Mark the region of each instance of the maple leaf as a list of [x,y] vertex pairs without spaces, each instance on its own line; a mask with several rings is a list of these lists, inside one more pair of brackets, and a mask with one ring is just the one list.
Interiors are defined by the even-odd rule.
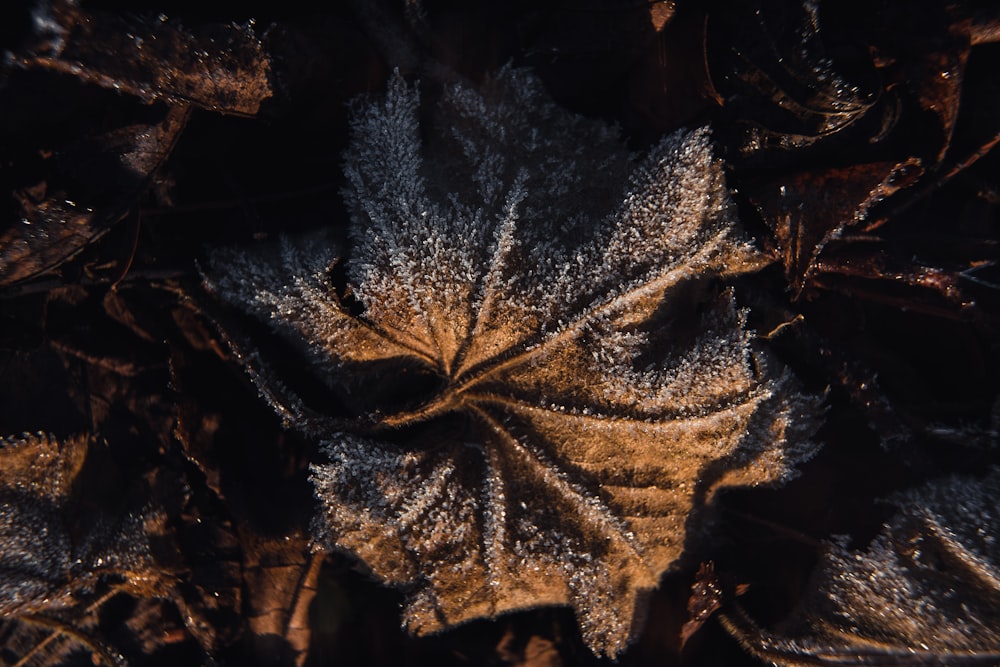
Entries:
[[809,455],[815,402],[797,392],[788,374],[771,375],[755,352],[730,289],[716,289],[711,280],[756,270],[763,259],[742,236],[707,129],[672,134],[635,162],[609,126],[558,109],[531,74],[507,69],[478,90],[456,85],[446,90],[426,142],[421,142],[418,93],[395,76],[384,102],[359,102],[345,159],[354,248],[346,267],[351,301],[340,295],[330,269],[342,254],[324,235],[282,241],[280,249],[218,251],[206,281],[220,297],[269,319],[276,329],[305,350],[348,418],[325,418],[273,377],[255,351],[242,356],[263,394],[289,423],[320,439],[330,462],[313,467],[313,482],[323,510],[316,526],[320,544],[354,554],[382,581],[409,591],[405,622],[416,633],[435,632],[465,621],[543,605],[571,605],[593,651],[616,656],[638,629],[643,599],[684,550],[688,522],[721,486],[772,483],[788,477],[794,464]]

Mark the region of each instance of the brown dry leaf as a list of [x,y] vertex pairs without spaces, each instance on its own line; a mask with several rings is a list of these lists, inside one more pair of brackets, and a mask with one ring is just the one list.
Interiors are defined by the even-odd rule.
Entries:
[[189,109],[184,107],[166,109],[160,122],[122,127],[67,147],[62,153],[49,159],[55,162],[53,170],[68,175],[75,192],[50,192],[45,183],[28,191],[14,193],[21,206],[20,219],[0,232],[0,286],[12,285],[56,268],[103,235],[126,214],[150,184],[152,178],[167,159],[187,122]]
[[502,638],[496,649],[497,655],[506,667],[560,667],[564,664],[561,656],[555,644],[552,640],[535,635],[530,636],[523,646],[517,646],[515,633],[509,629]]
[[88,12],[79,8],[74,0],[55,0],[36,16],[36,43],[12,61],[15,65],[26,68],[42,68],[70,74],[90,83],[131,94],[149,103],[159,100],[182,106],[197,105],[214,111],[250,116],[257,114],[263,101],[273,95],[269,81],[270,63],[259,40],[253,33],[252,25],[216,24],[188,30],[162,16],[143,18],[98,11]]
[[918,159],[912,158],[901,162],[884,162],[807,172],[795,172],[775,178],[769,178],[765,184],[747,184],[748,194],[773,232],[791,289],[799,297],[817,272],[817,264],[826,246],[852,229],[869,230],[879,223],[868,218],[871,207],[898,191],[911,185],[923,173]]
[[713,563],[709,561],[700,564],[695,581],[692,585],[691,592],[687,605],[688,619],[682,627],[680,640],[682,649],[688,641],[704,624],[718,610],[731,598],[745,593],[748,587],[746,584],[733,584],[717,574]]
[[247,621],[256,641],[266,642],[274,636],[286,641],[295,664],[302,665],[307,658],[311,633],[309,625],[309,607],[317,591],[317,583],[324,556],[310,553],[308,537],[301,535],[269,538],[245,529],[240,535],[244,558],[244,584],[246,592]]
[[[9,632],[2,637],[5,655],[17,655],[21,659],[44,659],[47,664],[59,664],[65,654],[83,649],[94,655],[95,663],[118,664],[127,659],[148,658],[182,643],[187,655],[210,655],[233,643],[242,627],[237,616],[240,604],[239,565],[235,540],[224,522],[200,516],[190,488],[173,476],[168,466],[148,473],[123,501],[114,494],[102,498],[108,473],[101,466],[114,464],[85,437],[59,442],[50,436],[38,435],[0,441],[0,606],[0,616],[7,620]],[[108,605],[109,601],[130,599],[129,603]]]
[[161,558],[170,541],[165,514],[151,505],[113,516],[100,511],[80,512],[79,476],[87,458],[90,438],[78,437],[60,441],[45,434],[0,440],[0,578],[0,617],[7,618],[12,627],[4,642],[4,648],[25,660],[37,655],[55,663],[67,652],[83,649],[93,654],[95,663],[120,664],[120,655],[107,649],[96,634],[97,613],[106,601],[119,593],[151,598],[166,597],[173,585],[174,573]]
[[[305,486],[305,465],[299,466],[287,451],[282,451],[280,431],[262,432],[245,418],[234,418],[213,401],[234,391],[230,386],[207,384],[205,364],[217,360],[218,338],[205,329],[205,322],[189,308],[179,307],[170,313],[190,345],[198,349],[197,354],[185,346],[174,347],[171,362],[171,384],[178,392],[174,436],[179,440],[185,457],[200,470],[208,490],[224,507],[236,526],[230,550],[239,563],[237,576],[242,594],[239,607],[248,633],[244,640],[253,652],[278,656],[283,662],[302,664],[307,658],[311,634],[309,614],[324,556],[310,552],[310,540],[304,527],[311,507],[308,495],[295,492]],[[254,452],[240,440],[254,437],[268,453]],[[238,444],[235,451],[225,449],[232,440]]]
[[881,3],[872,21],[873,52],[888,91],[903,91],[914,98],[920,110],[936,120],[936,127],[927,129],[910,127],[909,132],[921,131],[921,140],[934,139],[933,150],[924,155],[929,164],[939,163],[949,150],[959,113],[966,66],[971,52],[973,22],[969,15],[969,8],[961,3],[946,3],[929,8],[923,12],[913,12],[892,3]]
[[0,441],[0,542],[3,546],[0,557],[0,616],[36,612],[48,606],[57,606],[68,603],[67,576],[73,569],[74,553],[69,527],[61,515],[61,509],[82,466],[87,453],[88,437],[79,437],[60,442],[46,434]]
[[688,525],[721,486],[777,483],[791,475],[794,463],[811,454],[814,402],[798,393],[790,376],[770,374],[754,351],[730,291],[710,289],[711,280],[757,269],[762,259],[743,239],[706,131],[670,135],[636,165],[610,128],[555,108],[529,73],[507,70],[479,92],[459,86],[449,89],[426,148],[417,125],[418,95],[396,77],[384,103],[359,106],[346,162],[357,251],[347,265],[352,305],[341,299],[329,273],[339,252],[324,235],[283,243],[278,250],[218,252],[207,281],[226,300],[265,317],[308,359],[331,395],[322,401],[339,418],[318,414],[270,373],[257,351],[241,355],[262,393],[288,423],[321,440],[330,463],[314,467],[313,480],[323,508],[318,525],[320,544],[355,554],[382,581],[409,590],[405,622],[415,633],[435,632],[476,618],[545,605],[571,605],[592,651],[616,656],[636,632],[644,598],[685,549]]
[[709,67],[714,86],[725,100],[724,106],[734,121],[728,131],[737,131],[738,152],[767,164],[785,152],[814,146],[860,127],[867,132],[866,121],[873,116],[887,116],[880,124],[892,123],[890,110],[882,102],[882,91],[873,75],[874,66],[855,67],[852,75],[865,74],[852,80],[843,75],[830,55],[822,31],[822,16],[819,2],[792,2],[777,3],[751,2],[710,14],[708,25]]
[[725,626],[750,652],[776,665],[985,665],[1000,662],[1000,544],[994,531],[1000,520],[1000,471],[995,469],[981,479],[954,476],[896,496],[892,501],[901,509],[864,551],[849,550],[846,537],[829,545],[804,608],[779,631],[771,632],[759,628],[742,610],[721,617]]
[[712,16],[713,73],[726,101],[733,140],[746,164],[761,168],[746,179],[745,190],[771,230],[794,298],[813,298],[819,291],[834,290],[869,300],[952,318],[969,316],[975,306],[958,273],[969,265],[957,257],[920,261],[927,251],[907,245],[920,233],[918,225],[893,227],[885,241],[870,232],[900,218],[900,214],[984,156],[998,142],[986,95],[975,95],[980,105],[961,104],[964,118],[983,113],[991,120],[980,124],[989,129],[957,133],[961,140],[952,146],[972,45],[971,7],[959,2],[917,13],[891,3],[874,3],[861,23],[845,7],[792,0],[784,3],[751,3],[738,12]]

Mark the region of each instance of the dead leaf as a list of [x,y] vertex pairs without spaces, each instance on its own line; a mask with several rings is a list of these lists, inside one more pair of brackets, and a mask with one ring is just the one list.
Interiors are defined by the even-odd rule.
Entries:
[[161,100],[179,106],[197,105],[213,111],[251,116],[258,114],[261,103],[272,95],[269,78],[271,66],[260,41],[253,33],[252,22],[242,26],[234,24],[212,24],[186,29],[163,15],[152,17],[124,16],[109,12],[83,10],[72,0],[56,0],[40,10],[35,22],[37,32],[35,43],[13,58],[13,63],[24,68],[42,68],[70,74],[90,83],[128,93],[148,103]]
[[875,127],[875,131],[884,133],[893,123],[891,104],[886,104],[872,63],[859,56],[852,60],[851,77],[845,76],[830,55],[824,38],[820,5],[814,2],[754,3],[710,14],[708,25],[709,68],[712,82],[733,122],[728,129],[741,156],[770,166],[786,152],[811,148],[853,131],[871,133],[870,118],[884,117]]
[[747,183],[748,194],[773,232],[793,294],[799,298],[817,272],[817,264],[827,244],[854,230],[872,230],[882,221],[869,219],[869,211],[874,205],[915,182],[922,173],[919,160],[910,159],[900,162],[886,162],[807,172],[797,172],[770,178],[764,184]]
[[697,632],[712,615],[733,598],[746,592],[748,586],[744,584],[735,584],[718,575],[715,570],[714,563],[708,561],[700,564],[695,581],[692,585],[691,592],[687,605],[688,619],[681,628],[681,649],[685,646],[690,638]]
[[115,224],[120,221],[148,187],[152,178],[168,157],[188,120],[189,110],[186,106],[165,109],[159,122],[124,127],[78,142],[52,158],[52,168],[74,191],[53,191],[50,187],[38,190],[42,198],[36,200],[30,191],[16,195],[20,205],[20,219],[0,232],[0,287],[13,285],[55,269],[105,234]]
[[311,633],[309,623],[309,607],[316,594],[318,578],[325,554],[310,554],[309,541],[303,534],[269,539],[249,531],[241,531],[241,538],[244,560],[244,584],[247,591],[247,621],[256,641],[266,641],[275,636],[287,642],[292,657],[296,665],[302,665],[307,658]]
[[829,545],[813,583],[813,591],[799,617],[774,633],[760,629],[743,611],[721,616],[726,627],[749,651],[763,659],[780,665],[889,664],[897,665],[964,664],[993,664],[1000,659],[1000,575],[997,542],[991,529],[998,524],[997,507],[1000,500],[1000,472],[995,469],[982,479],[952,477],[893,498],[900,511],[864,551],[850,550],[845,537]]
[[[357,248],[347,264],[352,305],[341,299],[329,273],[339,252],[322,234],[258,252],[217,252],[207,282],[223,299],[264,317],[315,367],[329,414],[319,414],[272,373],[257,351],[239,352],[262,394],[289,424],[320,440],[331,462],[313,467],[313,481],[322,504],[319,543],[355,554],[384,582],[410,589],[405,623],[417,633],[436,632],[471,619],[545,605],[572,605],[589,646],[597,653],[618,654],[636,631],[637,608],[685,548],[686,524],[720,486],[776,483],[790,475],[792,462],[810,455],[813,401],[797,393],[790,377],[769,374],[753,351],[729,291],[705,291],[705,280],[752,271],[761,261],[737,229],[719,168],[703,131],[666,137],[639,165],[629,165],[626,152],[609,128],[559,110],[540,94],[538,81],[523,72],[505,71],[481,93],[457,86],[449,91],[434,143],[422,148],[417,127],[417,95],[397,77],[384,103],[360,106],[346,163]],[[423,150],[441,157],[424,163]]]
[[[23,645],[22,660],[35,653],[54,659],[81,646],[107,664],[120,664],[119,654],[107,649],[90,624],[96,624],[97,613],[112,596],[122,593],[144,597],[166,597],[173,584],[174,573],[162,558],[170,548],[165,514],[151,503],[114,516],[93,505],[93,497],[81,502],[81,477],[91,440],[83,436],[60,441],[45,434],[8,438],[0,442],[0,545],[0,615],[19,624],[13,631],[18,638],[5,642],[8,651]],[[90,513],[80,512],[82,503],[91,505]]]
[[971,51],[971,35],[973,23],[967,8],[958,3],[929,8],[926,12],[913,13],[891,3],[880,3],[872,18],[869,35],[873,43],[872,50],[887,90],[900,92],[907,103],[914,98],[920,111],[935,119],[934,127],[919,127],[922,122],[915,110],[909,111],[903,121],[907,132],[921,132],[923,140],[934,139],[934,147],[929,153],[921,155],[929,165],[940,163],[950,148],[960,107],[966,67]]

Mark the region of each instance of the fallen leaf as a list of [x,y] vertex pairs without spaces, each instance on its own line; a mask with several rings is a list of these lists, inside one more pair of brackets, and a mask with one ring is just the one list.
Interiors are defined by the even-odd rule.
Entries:
[[892,105],[886,103],[872,63],[861,58],[852,59],[850,77],[843,74],[827,48],[820,5],[814,2],[752,3],[742,4],[738,9],[710,13],[708,23],[708,57],[711,80],[733,121],[726,130],[733,133],[733,140],[741,157],[771,166],[788,152],[816,147],[831,139],[855,131],[870,135],[873,131],[870,119],[875,118],[874,133],[884,133],[894,122]]
[[55,269],[105,234],[122,219],[148,187],[152,178],[167,159],[188,120],[189,108],[175,107],[163,111],[158,122],[125,126],[74,144],[53,158],[53,171],[61,175],[74,191],[53,191],[45,187],[29,192],[14,193],[20,205],[19,219],[0,232],[0,287],[16,284]]
[[300,535],[275,538],[266,538],[245,530],[241,534],[241,544],[244,556],[244,585],[247,592],[247,621],[256,641],[266,641],[274,637],[285,640],[296,665],[302,665],[307,658],[310,638],[309,607],[317,591],[317,582],[324,554],[310,554],[308,538]]
[[911,159],[900,162],[875,163],[803,173],[797,172],[768,178],[766,183],[747,183],[748,194],[773,232],[793,294],[799,297],[817,273],[817,265],[827,245],[853,230],[871,230],[882,221],[869,219],[869,211],[873,206],[896,192],[913,184],[922,173],[919,160]]
[[195,105],[219,112],[251,116],[256,115],[262,102],[273,95],[269,81],[270,62],[251,25],[210,24],[187,30],[164,15],[143,17],[82,10],[74,0],[55,0],[40,7],[35,17],[36,34],[33,42],[12,58],[12,64],[25,68],[42,68],[70,74],[90,83],[128,93],[148,103],[161,100],[179,106]]
[[561,111],[547,100],[533,76],[507,69],[480,92],[459,86],[448,90],[426,147],[419,139],[417,94],[396,77],[384,102],[358,105],[346,161],[355,248],[347,264],[350,301],[339,295],[330,273],[340,252],[324,235],[282,242],[279,249],[216,252],[206,283],[221,298],[264,317],[315,367],[328,411],[322,415],[272,373],[258,350],[238,351],[260,391],[287,423],[320,440],[330,461],[312,469],[322,512],[317,524],[319,544],[355,554],[381,581],[410,590],[404,622],[416,633],[436,632],[469,620],[544,605],[571,605],[592,651],[614,656],[636,632],[644,597],[685,549],[688,524],[721,486],[777,483],[791,475],[794,463],[808,456],[815,403],[798,392],[789,374],[771,374],[755,352],[729,290],[712,290],[711,280],[755,270],[762,260],[738,230],[722,174],[704,130],[668,136],[636,165],[608,127]]
[[900,510],[866,549],[855,551],[847,546],[847,537],[829,544],[803,610],[775,633],[760,629],[742,610],[721,617],[725,626],[752,653],[777,665],[858,664],[870,665],[995,664],[1000,658],[1000,552],[993,528],[999,523],[1000,471],[994,469],[983,478],[951,477],[892,498]]
[[691,587],[691,592],[687,605],[688,619],[681,628],[681,649],[685,646],[690,638],[701,628],[708,619],[732,598],[746,592],[748,585],[744,584],[735,584],[718,575],[715,570],[714,563],[710,561],[701,563],[694,582]]

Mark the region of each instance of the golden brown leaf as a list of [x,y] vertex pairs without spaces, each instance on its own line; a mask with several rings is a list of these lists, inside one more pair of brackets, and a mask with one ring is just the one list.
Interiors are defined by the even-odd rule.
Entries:
[[713,288],[710,280],[755,270],[762,259],[743,238],[706,130],[670,135],[635,165],[610,128],[556,109],[529,74],[506,70],[480,93],[460,86],[448,90],[426,148],[419,139],[417,94],[396,78],[384,103],[359,106],[346,167],[356,247],[347,265],[351,296],[364,312],[358,316],[341,297],[329,273],[339,251],[322,236],[283,242],[279,251],[217,253],[208,283],[221,297],[266,317],[308,355],[348,419],[325,418],[274,380],[256,352],[243,357],[262,392],[288,422],[321,439],[330,463],[314,467],[313,482],[324,509],[317,523],[321,545],[355,554],[381,581],[410,590],[404,622],[416,633],[436,632],[470,620],[543,605],[571,605],[593,651],[616,656],[635,632],[643,598],[684,551],[688,525],[721,486],[767,484],[788,478],[793,464],[813,451],[803,438],[811,429],[813,402],[797,393],[789,376],[771,374],[754,351],[730,290]]

